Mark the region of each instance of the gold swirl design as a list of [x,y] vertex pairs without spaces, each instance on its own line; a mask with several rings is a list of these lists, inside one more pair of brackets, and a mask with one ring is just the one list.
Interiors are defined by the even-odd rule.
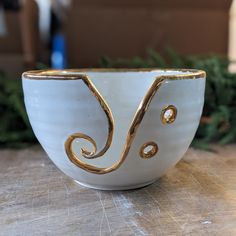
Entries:
[[[189,70],[185,69],[173,71],[183,72],[183,74],[169,75],[163,75],[157,76],[142,100],[137,110],[128,132],[125,144],[120,159],[110,167],[100,168],[81,161],[72,150],[72,144],[75,139],[84,139],[90,142],[93,146],[93,151],[89,151],[81,147],[81,155],[89,159],[97,158],[104,155],[111,145],[114,129],[114,122],[111,110],[110,109],[106,102],[86,75],[76,74],[73,72],[79,72],[81,73],[89,71],[105,72],[120,71],[164,71],[166,70],[152,69],[148,69],[126,70],[122,69],[118,70],[114,69],[101,69],[81,70],[69,70],[59,71],[55,70],[37,71],[31,71],[23,73],[23,78],[27,79],[48,80],[73,80],[82,79],[99,102],[106,115],[108,122],[108,137],[105,145],[103,149],[97,153],[97,149],[96,142],[90,137],[81,133],[75,133],[69,136],[65,143],[65,150],[70,161],[82,169],[89,172],[97,174],[104,174],[109,173],[119,168],[125,160],[128,154],[137,131],[150,104],[155,94],[162,84],[164,80],[171,80],[192,79],[205,78],[205,72],[198,70]],[[155,155],[159,149],[155,142],[149,142],[142,145],[140,152],[141,157],[145,158],[149,158]],[[145,153],[145,148],[149,146],[153,148]],[[167,69],[166,71],[171,71],[171,69]]]
[[[65,142],[65,149],[67,154],[69,158],[74,164],[87,171],[92,173],[101,174],[105,174],[113,171],[119,168],[126,158],[128,154],[138,128],[156,92],[161,85],[164,79],[162,78],[156,78],[141,102],[132,122],[129,130],[127,136],[125,145],[120,159],[110,167],[102,168],[97,167],[84,162],[78,158],[72,150],[72,143],[74,139],[79,138],[83,138],[89,141],[93,144],[94,148],[93,152],[88,152],[88,156],[83,155],[86,154],[84,149],[81,149],[81,153],[84,157],[91,158],[96,158],[103,155],[110,146],[112,142],[107,142],[108,145],[98,154],[94,155],[94,152],[96,152],[96,144],[94,140],[90,137],[86,135],[79,133],[71,135]],[[109,136],[112,137],[111,131],[113,132],[113,124],[113,120],[109,122],[110,126],[112,124],[111,128],[109,128]],[[108,121],[112,116],[110,109],[105,110],[107,111],[103,110],[107,113]],[[94,87],[89,79],[86,83],[90,89]],[[100,104],[106,104],[104,100],[100,100]],[[98,99],[102,99],[102,97],[98,96],[94,93]],[[98,93],[95,89],[94,91]],[[157,148],[156,150],[155,155],[157,151]],[[104,106],[103,107],[104,110]]]
[[72,163],[87,171],[93,172],[93,173],[97,172],[99,168],[95,167],[97,166],[90,165],[84,162],[78,158],[76,154],[72,151],[72,144],[75,139],[83,139],[90,142],[93,146],[93,151],[89,151],[83,148],[81,148],[81,155],[86,158],[89,159],[93,159],[104,155],[109,148],[112,142],[113,135],[114,129],[114,121],[111,110],[110,109],[106,102],[103,98],[90,80],[87,76],[84,76],[81,78],[86,85],[96,98],[97,99],[106,115],[108,123],[108,137],[106,143],[103,148],[104,149],[100,150],[97,154],[97,146],[95,141],[89,136],[85,134],[79,133],[75,133],[69,136],[65,143],[65,148],[67,155]]
[[[87,76],[83,78],[84,83],[85,83],[96,98],[99,102],[106,115],[108,123],[108,137],[106,143],[104,147],[100,152],[96,153],[97,150],[96,143],[92,138],[84,134],[77,133],[73,134],[73,139],[78,138],[82,138],[89,141],[93,144],[94,148],[94,152],[90,152],[82,148],[81,150],[81,154],[86,158],[93,159],[101,156],[105,154],[105,153],[109,148],[112,142],[113,135],[114,129],[114,119],[112,115],[112,113],[109,107],[106,102],[97,90],[93,84],[89,79]],[[71,143],[73,141],[72,139]]]

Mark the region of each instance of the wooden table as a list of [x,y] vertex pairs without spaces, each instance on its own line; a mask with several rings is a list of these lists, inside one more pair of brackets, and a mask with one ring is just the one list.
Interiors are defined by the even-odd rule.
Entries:
[[15,150],[0,150],[0,235],[8,236],[15,235],[80,235],[84,236],[109,235],[206,235],[221,235],[225,236],[236,235],[236,145],[230,145],[222,148],[216,146],[217,154],[204,151],[189,149],[183,160],[179,163],[157,182],[145,188],[129,191],[106,192],[89,189],[78,185],[59,171],[46,156],[39,146],[19,151]]

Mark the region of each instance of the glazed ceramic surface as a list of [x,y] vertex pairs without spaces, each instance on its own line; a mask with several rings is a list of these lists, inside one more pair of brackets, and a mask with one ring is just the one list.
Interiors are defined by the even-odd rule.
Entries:
[[204,71],[190,70],[112,70],[95,70],[33,71],[24,73],[22,77],[25,103],[30,122],[35,134],[42,146],[56,166],[69,176],[81,184],[90,187],[102,189],[129,189],[143,186],[153,182],[179,161],[189,147],[198,126],[202,111],[204,99],[205,81],[205,75]]

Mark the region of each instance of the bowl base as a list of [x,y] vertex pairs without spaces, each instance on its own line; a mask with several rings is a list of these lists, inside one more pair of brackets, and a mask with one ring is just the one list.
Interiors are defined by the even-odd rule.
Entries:
[[99,190],[128,190],[140,188],[151,184],[155,182],[158,179],[155,179],[153,180],[139,184],[134,185],[122,186],[110,186],[96,185],[92,185],[74,180],[75,183],[76,181],[76,183],[85,187]]

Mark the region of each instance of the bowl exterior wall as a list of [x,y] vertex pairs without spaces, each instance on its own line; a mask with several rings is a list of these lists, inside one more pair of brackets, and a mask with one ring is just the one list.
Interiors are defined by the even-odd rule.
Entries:
[[[107,117],[99,102],[83,80],[34,80],[22,78],[26,109],[34,132],[42,146],[56,166],[73,179],[85,185],[106,189],[125,189],[143,185],[157,179],[180,160],[190,145],[199,124],[204,102],[205,78],[172,80],[167,78],[156,91],[138,127],[126,158],[119,168],[109,173],[100,175],[83,170],[70,161],[65,150],[65,142],[71,134],[82,133],[92,137],[96,143],[98,151],[104,148],[108,135],[108,122]],[[80,159],[89,164],[101,167],[108,167],[119,161],[127,141],[127,134],[138,110],[142,104],[143,100],[156,78],[152,73],[93,73],[86,73],[111,110],[114,120],[114,131],[111,145],[103,156],[89,160],[81,156],[81,147],[92,149],[91,144],[80,139],[73,143],[73,151]],[[146,159],[140,157],[140,149],[143,144],[152,141],[158,145],[158,151],[153,157]],[[162,124],[162,110],[172,104],[177,110],[176,120],[170,124]]]

